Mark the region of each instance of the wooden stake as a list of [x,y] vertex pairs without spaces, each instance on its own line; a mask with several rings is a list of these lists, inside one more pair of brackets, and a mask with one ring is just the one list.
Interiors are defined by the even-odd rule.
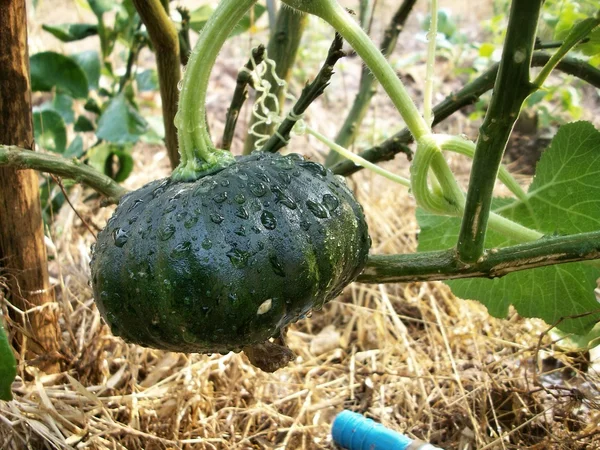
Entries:
[[[0,168],[0,265],[9,282],[8,300],[22,311],[35,310],[23,316],[15,314],[13,320],[21,333],[10,332],[18,335],[16,341],[26,359],[37,358],[38,366],[47,373],[58,370],[57,358],[58,334],[56,318],[52,308],[54,297],[49,281],[39,194],[39,182],[37,173],[31,170],[16,171],[10,168]],[[0,0],[0,113],[0,144],[15,145],[30,149],[33,144],[33,131],[25,0]]]

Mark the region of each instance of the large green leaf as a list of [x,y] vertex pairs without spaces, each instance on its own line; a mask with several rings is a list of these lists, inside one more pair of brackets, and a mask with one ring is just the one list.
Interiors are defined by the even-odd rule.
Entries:
[[70,42],[84,39],[98,34],[98,28],[96,24],[89,24],[73,23],[75,24],[42,25],[42,28],[53,35],[60,40],[64,42]]
[[88,81],[86,75],[81,67],[70,57],[54,52],[43,52],[31,56],[30,61],[31,82],[33,91],[50,91],[55,87],[64,92],[76,98],[83,98],[87,97],[88,91]]
[[72,123],[74,120],[73,102],[73,98],[68,95],[64,94],[56,94],[53,98],[51,102],[47,102],[39,107],[43,110],[53,110],[59,113],[65,122],[66,123]]
[[2,318],[0,316],[0,400],[4,400],[7,401],[12,400],[11,386],[17,374],[17,368],[15,356],[6,335],[2,322]]
[[48,110],[35,111],[33,114],[34,134],[37,144],[41,147],[47,150],[58,153],[64,153],[67,143],[67,136],[65,122],[59,113],[53,110],[47,109]]
[[[536,174],[525,202],[502,199],[495,202],[494,207],[495,211],[521,224],[549,235],[558,234],[570,234],[600,230],[600,132],[587,122],[578,122],[562,126],[538,164]],[[568,319],[564,318],[596,311],[600,308],[594,292],[600,271],[596,266],[585,263],[571,263],[516,272],[498,279],[477,279],[455,280],[447,283],[458,297],[481,301],[493,316],[505,317],[511,303],[522,316],[541,318],[551,325],[564,319],[557,327],[564,331],[582,334],[588,331],[598,319],[598,314]],[[461,219],[435,216],[419,210],[417,216],[421,230],[419,237],[419,251],[453,248],[457,240]],[[513,238],[501,235],[493,230],[487,230],[486,248],[497,248],[520,243]]]
[[71,57],[81,68],[85,72],[88,82],[89,90],[97,90],[99,85],[99,81],[101,73],[101,64],[98,52],[92,50],[70,55]]
[[96,134],[100,138],[113,143],[120,144],[134,143],[138,141],[141,135],[145,133],[148,129],[147,123],[132,105],[127,100],[123,94],[121,94],[111,100],[108,106],[101,116],[98,122],[98,126]]
[[148,69],[141,72],[136,73],[136,80],[138,91],[142,92],[151,91],[157,91],[159,88],[159,83],[157,71],[153,69]]

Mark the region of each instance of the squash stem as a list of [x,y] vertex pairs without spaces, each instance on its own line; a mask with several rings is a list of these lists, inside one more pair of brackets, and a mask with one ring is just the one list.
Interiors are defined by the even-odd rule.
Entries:
[[174,121],[178,131],[179,150],[181,158],[181,163],[173,173],[172,178],[179,181],[192,181],[208,173],[216,171],[233,163],[234,159],[230,152],[216,149],[211,139],[207,125],[205,104],[210,74],[220,50],[230,33],[247,12],[258,0],[222,0],[200,33],[199,39],[190,57],[183,79],[178,111]]

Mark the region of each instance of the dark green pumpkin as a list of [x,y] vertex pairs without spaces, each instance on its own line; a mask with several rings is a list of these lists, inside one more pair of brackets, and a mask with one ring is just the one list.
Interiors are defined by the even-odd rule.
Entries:
[[301,156],[263,153],[237,158],[236,163],[216,173],[192,182],[177,182],[167,179],[152,182],[123,198],[103,231],[99,234],[91,264],[93,291],[98,307],[114,333],[131,342],[159,349],[189,352],[224,352],[264,341],[277,334],[282,327],[297,320],[339,294],[343,288],[358,276],[366,262],[370,241],[362,210],[343,180],[316,163],[304,160]]

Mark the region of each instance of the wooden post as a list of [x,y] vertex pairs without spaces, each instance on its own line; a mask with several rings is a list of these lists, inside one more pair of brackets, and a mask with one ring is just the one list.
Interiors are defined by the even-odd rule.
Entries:
[[[0,263],[2,270],[8,277],[9,289],[7,296],[10,302],[22,311],[36,309],[25,316],[23,321],[17,313],[13,318],[23,332],[16,340],[21,352],[27,359],[38,358],[36,365],[47,372],[55,371],[58,367],[57,360],[58,337],[57,322],[52,307],[54,295],[49,283],[46,252],[39,194],[39,182],[37,173],[31,170],[18,171],[8,168],[0,168]],[[25,0],[0,0],[0,143],[31,149],[33,144],[33,130]]]

